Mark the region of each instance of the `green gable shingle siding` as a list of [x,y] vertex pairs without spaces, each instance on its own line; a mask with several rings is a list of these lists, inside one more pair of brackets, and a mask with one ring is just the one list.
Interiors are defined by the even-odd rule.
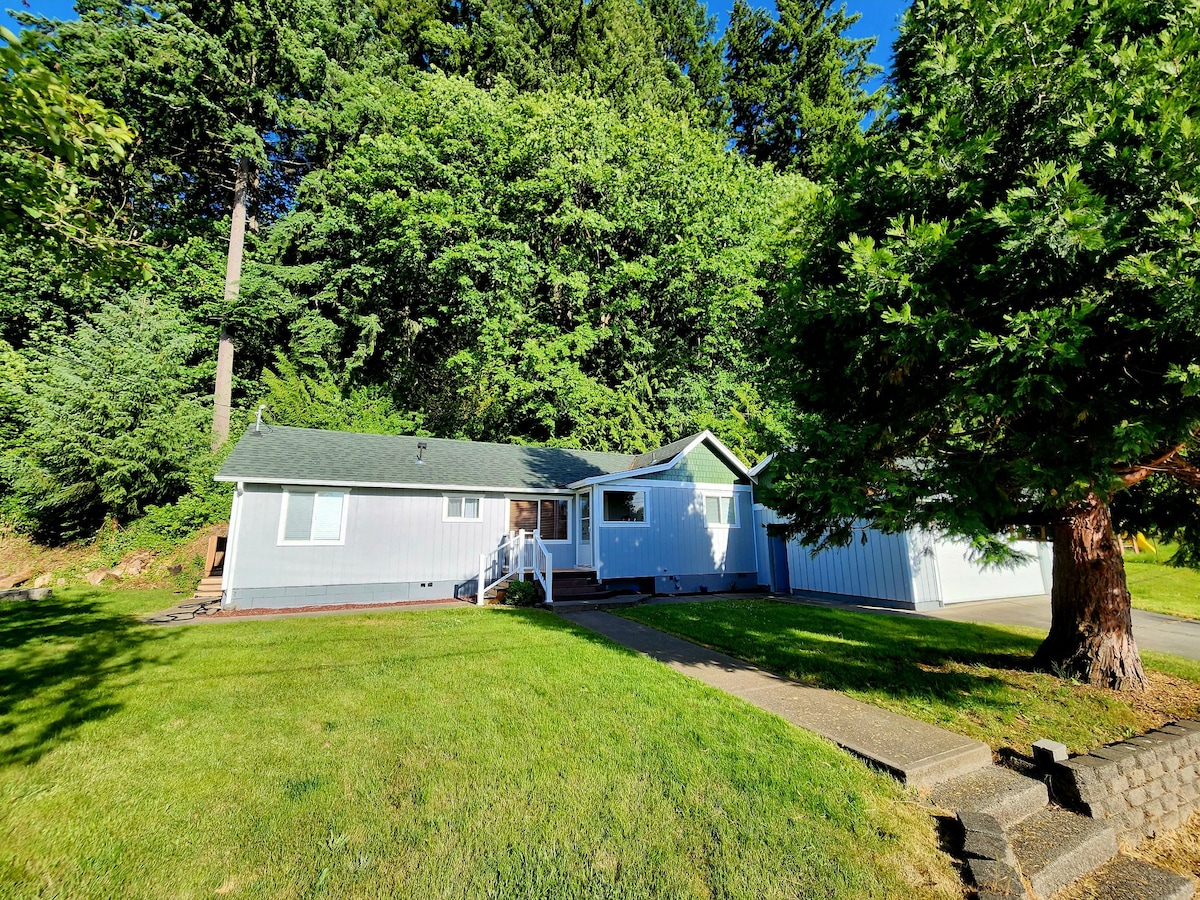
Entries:
[[675,466],[664,471],[638,476],[647,480],[672,481],[725,485],[748,484],[748,480],[732,470],[727,463],[710,448],[707,443],[702,443],[694,449]]

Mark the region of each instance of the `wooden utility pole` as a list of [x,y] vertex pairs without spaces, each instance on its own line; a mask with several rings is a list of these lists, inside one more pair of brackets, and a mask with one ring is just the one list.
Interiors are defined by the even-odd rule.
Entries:
[[[239,294],[247,217],[247,203],[251,180],[252,166],[250,158],[244,157],[239,160],[235,181],[233,205],[224,294],[224,306],[228,311],[236,302]],[[230,426],[232,378],[234,351],[233,340],[225,324],[221,328],[214,393],[212,448],[217,450],[228,438]]]

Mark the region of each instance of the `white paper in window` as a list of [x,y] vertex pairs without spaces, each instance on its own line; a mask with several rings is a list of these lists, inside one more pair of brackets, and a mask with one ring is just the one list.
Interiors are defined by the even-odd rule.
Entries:
[[711,496],[704,496],[705,508],[705,514],[707,523],[712,524],[720,524],[721,520],[720,509],[720,498]]
[[736,497],[724,497],[722,501],[723,522],[728,525],[737,525],[736,508]]
[[447,518],[463,518],[463,498],[453,497],[447,499]]
[[311,527],[314,501],[314,494],[306,492],[292,492],[287,495],[284,541],[306,541],[310,540]]
[[475,519],[479,518],[479,498],[464,498],[462,502],[462,517],[468,519]]
[[312,522],[312,541],[335,541],[341,539],[342,506],[344,499],[344,495],[340,493],[317,493],[315,499]]

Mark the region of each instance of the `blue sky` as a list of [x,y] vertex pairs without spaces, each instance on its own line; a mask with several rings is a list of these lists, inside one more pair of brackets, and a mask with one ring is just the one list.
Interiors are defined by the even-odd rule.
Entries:
[[[891,44],[895,36],[895,29],[901,15],[908,4],[908,0],[846,0],[847,10],[861,14],[862,18],[850,31],[854,37],[874,36],[879,38],[872,60],[886,67],[890,62]],[[74,18],[73,0],[0,0],[4,9],[21,9],[55,18]],[[719,17],[719,29],[723,31],[734,0],[709,0],[709,11]],[[17,30],[16,22],[6,13],[0,19],[0,23],[13,30]],[[773,9],[773,0],[751,0],[752,5],[763,5]]]

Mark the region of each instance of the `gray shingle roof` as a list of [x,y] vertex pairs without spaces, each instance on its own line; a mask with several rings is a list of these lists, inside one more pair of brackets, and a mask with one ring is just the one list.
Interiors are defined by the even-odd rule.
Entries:
[[639,469],[657,465],[667,462],[672,459],[685,449],[687,445],[698,437],[699,432],[635,457],[628,468]]
[[[354,433],[276,426],[257,434],[251,428],[239,441],[215,477],[219,480],[267,483],[293,483],[455,486],[542,490],[560,487],[581,479],[639,468],[653,463],[633,463],[643,458],[631,455],[417,437]],[[417,463],[417,441],[427,442],[423,464]]]

